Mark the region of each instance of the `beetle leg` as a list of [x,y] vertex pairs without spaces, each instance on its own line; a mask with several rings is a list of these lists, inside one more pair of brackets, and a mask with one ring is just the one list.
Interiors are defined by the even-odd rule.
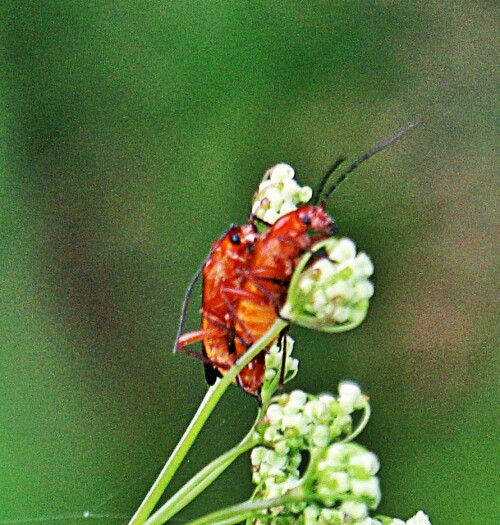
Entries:
[[[218,324],[215,328],[204,328],[186,333],[180,336],[176,350],[202,361],[204,364],[224,369],[229,369],[230,365],[213,360],[198,352],[184,348],[185,346],[193,344],[197,342],[202,342],[207,337],[215,336],[216,338],[219,334],[219,328],[228,328],[223,325]],[[210,322],[216,323],[213,320],[207,319]]]
[[[227,326],[225,323],[220,320],[220,317],[216,316],[209,311],[203,310],[202,315],[207,321],[217,328],[226,331],[232,338],[237,338],[247,347],[252,345],[236,332],[231,326]],[[239,319],[237,315],[233,305],[229,302],[226,306],[230,315],[231,315],[232,319],[237,321]],[[225,300],[230,301],[224,295],[221,288],[221,297]]]
[[301,253],[304,252],[311,243],[310,237],[305,233],[293,238],[285,235],[276,235],[276,239],[283,243],[287,244],[300,251]]
[[282,393],[284,386],[284,380],[285,370],[287,355],[287,335],[289,330],[289,326],[284,327],[279,334],[278,341],[278,345],[282,351],[282,361],[280,373],[279,386],[279,392]]
[[220,291],[220,295],[225,303],[229,313],[235,322],[239,324],[248,340],[246,340],[238,334],[235,334],[240,340],[245,347],[249,348],[253,344],[248,341],[254,341],[251,334],[238,314],[236,309],[233,303],[229,300],[228,294],[241,297],[243,296],[240,292],[248,294],[251,293],[237,288],[230,288],[222,287]]
[[268,273],[271,274],[275,271],[272,269],[268,269],[270,270],[266,272],[267,268],[257,268],[252,270],[252,273],[249,274],[248,280],[252,280],[253,283],[256,284],[256,281],[263,281],[278,285],[279,286],[288,286],[290,279],[280,279],[275,277],[267,276]]
[[[252,272],[247,272],[247,280],[250,281],[267,300],[269,304],[273,305],[278,316],[282,306],[281,302],[276,296],[276,294],[274,294],[265,288],[259,281],[263,281],[272,282],[278,286],[286,286],[288,282],[283,283],[283,281],[269,277],[260,276],[252,274]],[[260,302],[262,302],[262,298],[256,294],[254,295],[260,299]]]
[[207,329],[201,329],[197,330],[194,330],[181,335],[178,339],[177,344],[176,351],[182,349],[182,347],[196,343],[202,341],[207,335]]
[[[227,370],[232,366],[225,363],[221,363],[209,358],[198,352],[191,350],[185,348],[180,345],[177,350],[181,352],[202,362],[207,365],[214,367],[221,368]],[[190,344],[189,342],[185,344]],[[186,334],[187,335],[190,333]]]
[[230,300],[229,297],[230,296],[236,300],[239,299],[249,299],[255,302],[262,304],[267,304],[267,301],[264,300],[264,298],[254,292],[240,288],[222,287],[221,292],[225,294],[227,299]]

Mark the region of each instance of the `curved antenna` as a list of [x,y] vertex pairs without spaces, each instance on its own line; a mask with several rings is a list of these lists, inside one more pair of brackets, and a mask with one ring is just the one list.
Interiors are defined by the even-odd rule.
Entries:
[[327,182],[331,176],[337,169],[346,159],[343,157],[339,157],[329,168],[323,177],[317,189],[315,190],[311,199],[311,203],[314,205],[318,204],[320,198],[324,188]]
[[408,132],[415,128],[420,122],[420,120],[415,120],[399,131],[393,136],[381,144],[359,158],[350,166],[346,169],[324,194],[323,199],[325,202],[337,187],[347,178],[347,176],[355,170],[364,162],[385,149],[402,137]]
[[192,292],[203,270],[213,254],[218,248],[230,230],[236,226],[231,224],[213,246],[205,259],[198,269],[191,281],[188,287],[183,301],[180,319],[179,320],[179,324],[175,339],[173,352],[177,354],[179,339],[181,335],[187,314],[187,310]]

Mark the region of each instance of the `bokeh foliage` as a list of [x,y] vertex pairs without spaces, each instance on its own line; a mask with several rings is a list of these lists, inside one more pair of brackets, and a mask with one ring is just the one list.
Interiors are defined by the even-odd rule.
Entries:
[[[499,225],[494,215],[498,161],[495,151],[497,117],[494,39],[498,15],[492,2],[310,1],[163,1],[7,2],[0,7],[2,47],[0,107],[2,338],[0,454],[0,519],[47,516],[88,509],[131,515],[184,428],[206,390],[199,362],[170,354],[184,289],[212,243],[230,222],[245,222],[251,196],[266,168],[282,160],[297,168],[300,181],[314,186],[327,165],[341,153],[354,159],[417,116],[424,122],[420,129],[363,167],[334,196],[328,207],[343,231],[375,260],[377,291],[367,323],[352,333],[333,336],[294,329],[302,370],[292,386],[317,391],[334,390],[340,379],[356,379],[371,396],[375,414],[363,442],[381,456],[384,513],[406,517],[423,507],[437,524],[488,525],[498,520],[495,459],[496,403],[495,240]],[[177,483],[241,438],[252,419],[256,402],[235,388],[227,394]],[[250,493],[247,459],[238,462],[203,500],[186,509],[183,519],[244,498]],[[193,306],[191,326],[198,324]]]

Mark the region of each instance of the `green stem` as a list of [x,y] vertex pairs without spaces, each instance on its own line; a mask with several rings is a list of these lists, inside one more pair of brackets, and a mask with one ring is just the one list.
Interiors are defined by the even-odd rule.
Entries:
[[278,318],[268,331],[243,354],[220,380],[210,387],[188,427],[167,462],[136,512],[127,525],[143,525],[159,500],[208,418],[225,391],[243,368],[257,355],[273,341],[277,338],[282,329],[287,326],[287,322]]
[[230,525],[237,524],[246,519],[255,515],[257,511],[289,504],[304,500],[299,494],[290,493],[281,497],[269,500],[241,503],[209,514],[189,522],[185,525]]
[[159,525],[164,523],[186,506],[216,479],[233,463],[235,459],[256,445],[259,441],[252,437],[254,433],[254,425],[250,432],[238,445],[216,459],[209,464],[200,471],[175,494],[156,512],[146,521],[145,525]]
[[341,444],[350,442],[356,438],[365,428],[371,416],[371,408],[367,398],[365,403],[363,416],[356,429],[344,439],[338,442]]

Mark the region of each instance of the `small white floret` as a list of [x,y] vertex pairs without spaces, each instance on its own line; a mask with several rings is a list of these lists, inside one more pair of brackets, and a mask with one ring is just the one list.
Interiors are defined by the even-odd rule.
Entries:
[[342,280],[335,283],[327,287],[325,293],[327,297],[331,300],[335,298],[341,298],[349,300],[354,296],[355,291],[350,282]]
[[364,319],[366,315],[366,311],[361,311],[354,308],[351,308],[349,312],[349,319],[351,323],[358,324]]
[[374,288],[373,284],[369,281],[361,281],[356,284],[354,288],[354,294],[355,300],[368,299],[372,297],[374,293]]
[[271,425],[276,425],[280,424],[284,414],[281,406],[275,403],[272,403],[268,408],[266,413],[266,417]]
[[252,465],[260,465],[263,461],[266,456],[267,450],[265,447],[258,446],[254,448],[253,449],[251,453],[251,461]]
[[312,197],[313,193],[312,188],[308,186],[305,186],[301,188],[300,195],[300,202],[305,203],[309,202]]
[[431,525],[429,518],[423,511],[418,511],[417,514],[406,522],[407,525]]
[[292,179],[288,179],[283,182],[283,186],[281,192],[286,201],[288,199],[292,200],[295,196],[300,190],[301,189],[299,185],[296,181]]
[[354,243],[351,239],[345,238],[341,238],[338,242],[329,252],[329,258],[333,261],[341,263],[346,261],[355,257],[356,253],[356,248]]
[[297,412],[302,409],[305,405],[307,401],[307,395],[304,391],[300,390],[295,390],[290,393],[286,407],[285,405],[284,412],[288,414]]
[[294,177],[295,173],[294,169],[289,165],[285,163],[280,163],[271,168],[270,179],[273,182],[282,182],[287,179],[291,179]]
[[349,500],[342,503],[340,509],[351,518],[358,519],[362,519],[366,517],[368,513],[368,507],[363,503]]
[[380,502],[381,496],[380,486],[378,478],[372,477],[366,480],[354,479],[351,480],[351,489],[353,494],[357,496],[365,496],[370,498],[374,501],[374,505],[376,505]]
[[380,468],[380,464],[378,459],[376,455],[372,452],[367,451],[362,453],[352,456],[349,461],[349,465],[357,467],[363,469],[367,474],[372,475],[376,474]]
[[311,268],[313,270],[317,273],[318,283],[324,283],[330,280],[334,276],[336,272],[336,268],[329,259],[325,258],[321,258],[314,263]]
[[304,414],[309,417],[316,419],[323,419],[328,416],[329,412],[327,405],[319,399],[313,399],[306,404],[304,408]]
[[350,317],[351,309],[347,307],[339,306],[335,308],[335,311],[333,316],[333,320],[338,323],[342,323],[346,322],[349,318]]
[[329,301],[328,300],[324,294],[324,291],[321,289],[319,289],[315,292],[314,292],[312,300],[313,300],[313,307],[315,312],[319,313]]
[[311,505],[309,505],[304,509],[303,513],[304,521],[304,525],[316,525],[317,523],[317,519],[319,515],[319,508],[315,506]]
[[348,491],[350,486],[348,473],[341,471],[337,472],[333,472],[329,477],[329,481],[334,482],[335,484],[335,491],[343,493]]
[[314,446],[323,447],[327,447],[329,440],[329,430],[326,425],[316,424],[312,433],[311,441]]
[[361,408],[365,403],[365,399],[361,392],[360,387],[356,383],[348,381],[344,381],[339,384],[339,396],[338,400],[342,409],[348,413],[352,412],[356,408]]
[[356,256],[356,262],[360,271],[363,276],[368,277],[372,275],[374,271],[374,267],[372,261],[366,253],[362,252]]
[[274,224],[279,217],[279,215],[276,210],[269,208],[271,209],[266,210],[262,219],[265,223],[270,224]]
[[300,279],[299,284],[299,288],[304,294],[308,294],[313,288],[315,284],[315,281],[309,276],[305,276]]
[[252,210],[251,208],[252,214],[254,214],[254,216],[259,208],[260,208],[261,204],[261,200],[255,200],[252,206]]
[[279,208],[279,212],[280,216],[282,216],[286,215],[291,212],[298,208],[296,208],[296,206],[289,202],[287,202],[285,201],[281,206],[280,210]]
[[348,448],[343,444],[332,444],[328,449],[325,457],[327,461],[333,464],[341,464],[348,453]]

